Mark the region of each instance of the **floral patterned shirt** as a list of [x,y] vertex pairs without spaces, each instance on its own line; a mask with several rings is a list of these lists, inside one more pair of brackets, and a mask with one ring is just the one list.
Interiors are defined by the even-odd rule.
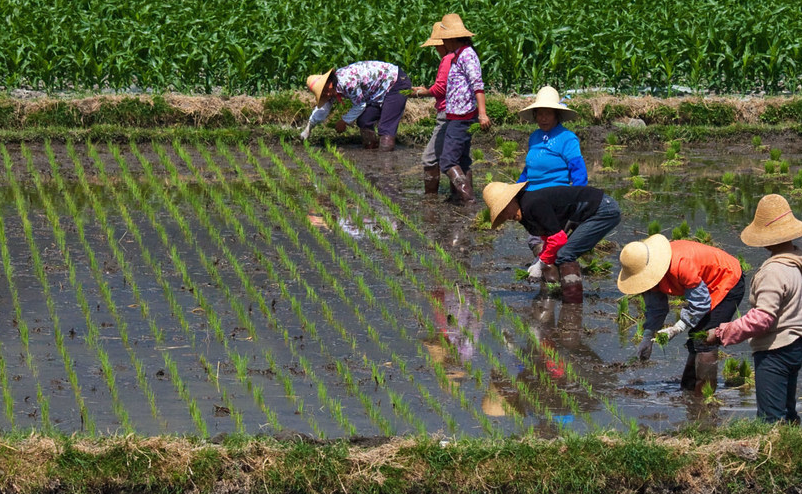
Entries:
[[[336,89],[338,98],[345,97],[352,101],[352,107],[342,118],[346,123],[351,124],[358,118],[370,102],[381,106],[387,93],[397,80],[398,72],[398,67],[390,63],[379,61],[361,61],[335,70],[337,81]],[[309,121],[312,127],[322,123],[328,116],[332,108],[334,100],[330,98],[323,106],[315,109],[310,117]]]
[[449,119],[463,119],[477,111],[476,92],[484,92],[484,86],[479,58],[472,46],[466,46],[456,51],[449,71],[446,94],[446,112]]

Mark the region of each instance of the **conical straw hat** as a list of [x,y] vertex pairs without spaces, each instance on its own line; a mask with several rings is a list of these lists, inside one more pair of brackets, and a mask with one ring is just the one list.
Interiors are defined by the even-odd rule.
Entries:
[[560,115],[560,121],[568,121],[576,118],[576,112],[565,105],[561,100],[559,94],[556,89],[550,86],[544,86],[537,93],[534,103],[519,111],[518,114],[524,121],[535,122],[535,110],[539,108],[550,108],[558,111]]
[[323,74],[315,74],[308,76],[306,82],[307,86],[311,92],[315,95],[316,101],[316,106],[320,107],[321,103],[321,97],[324,87],[328,81],[330,76],[334,69],[332,68],[327,72]]
[[491,220],[492,223],[491,228],[495,229],[503,222],[499,220],[498,216],[510,203],[514,197],[518,194],[523,187],[527,185],[527,182],[512,184],[508,184],[500,182],[490,182],[483,190],[483,198],[490,210]]
[[658,284],[668,270],[671,260],[671,248],[670,243],[666,237],[660,234],[655,234],[642,241],[631,242],[624,246],[620,254],[621,271],[617,283],[619,290],[625,294],[638,294],[646,291]]
[[442,39],[436,37],[441,30],[441,22],[438,22],[433,25],[432,29],[432,33],[430,37],[421,45],[421,47],[436,46],[443,45]]
[[744,244],[755,247],[765,247],[779,244],[802,237],[802,222],[795,217],[787,201],[782,195],[771,194],[763,197],[758,203],[753,221],[741,232],[741,239]]
[[449,39],[469,37],[473,37],[474,34],[466,29],[461,18],[458,14],[447,14],[442,18],[441,25],[441,29],[436,35],[438,39]]

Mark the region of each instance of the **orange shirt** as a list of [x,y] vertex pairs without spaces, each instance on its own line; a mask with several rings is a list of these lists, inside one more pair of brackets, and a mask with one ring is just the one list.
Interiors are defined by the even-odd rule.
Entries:
[[707,285],[711,300],[711,310],[719,304],[730,290],[738,283],[742,274],[740,263],[736,258],[720,249],[694,241],[682,240],[671,241],[671,261],[668,271],[656,287],[657,290],[668,295],[681,296],[685,295],[685,290],[695,288],[702,280]]

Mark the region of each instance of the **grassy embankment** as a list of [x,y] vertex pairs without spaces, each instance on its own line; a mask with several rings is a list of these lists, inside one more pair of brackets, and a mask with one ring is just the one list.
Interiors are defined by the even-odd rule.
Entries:
[[802,432],[799,427],[774,426],[745,421],[710,431],[689,429],[668,435],[600,433],[583,436],[568,434],[556,440],[526,438],[501,441],[471,440],[449,443],[430,437],[400,437],[387,440],[316,442],[299,437],[282,441],[269,438],[230,436],[214,442],[178,437],[134,437],[89,438],[18,434],[6,435],[0,445],[0,490],[7,492],[424,492],[452,493],[483,492],[544,492],[561,493],[592,492],[797,492],[802,482]]
[[[0,142],[71,139],[78,140],[180,139],[213,141],[219,138],[231,142],[260,137],[297,137],[312,107],[311,97],[308,93],[283,92],[260,98],[242,96],[236,97],[164,95],[148,96],[92,96],[69,99],[53,98],[19,99],[0,96]],[[578,111],[580,118],[568,125],[577,130],[591,126],[609,126],[620,135],[622,143],[637,141],[661,141],[678,138],[689,141],[786,131],[802,133],[802,97],[775,97],[744,99],[732,97],[699,98],[693,97],[660,99],[651,97],[613,96],[606,94],[589,94],[575,97],[568,105]],[[430,100],[410,100],[400,131],[401,140],[421,142],[428,139],[433,121],[433,110]],[[490,95],[487,110],[495,125],[493,133],[509,127],[531,132],[531,126],[522,126],[516,112],[531,102],[531,98]],[[334,117],[327,124],[314,130],[312,139],[356,140],[358,132],[352,129],[341,137],[332,128]],[[633,119],[643,120],[645,127],[626,126]]]

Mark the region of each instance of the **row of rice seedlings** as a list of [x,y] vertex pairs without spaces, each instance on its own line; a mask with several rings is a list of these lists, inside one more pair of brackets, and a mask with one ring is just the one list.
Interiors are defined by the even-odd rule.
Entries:
[[[543,411],[540,403],[532,397],[531,389],[511,375],[506,367],[502,366],[490,349],[482,342],[475,341],[472,333],[465,328],[458,325],[458,329],[473,342],[482,355],[486,357],[495,371],[506,377],[519,388],[521,396],[532,404],[536,410]],[[399,270],[429,298],[430,303],[437,308],[444,310],[439,300],[432,297],[427,293],[425,287],[403,263],[399,253],[394,253],[394,259]],[[478,383],[482,382],[480,369],[472,370],[472,365],[469,361],[463,363],[467,371],[473,373]],[[372,207],[359,195],[352,198],[358,202],[363,210],[372,211]],[[312,156],[333,177],[333,168],[319,157]],[[400,239],[403,251],[408,254],[413,251],[407,240]],[[456,347],[450,344],[445,344],[447,348],[454,357],[459,360]],[[370,230],[366,230],[366,235],[375,243],[379,242],[378,236]],[[452,283],[439,273],[438,282],[446,286]],[[567,405],[574,410],[578,410],[578,406],[573,398],[569,398]],[[385,230],[391,237],[398,238],[394,230],[385,226]],[[519,414],[513,410],[511,414],[517,423],[522,423]],[[462,297],[459,291],[459,284],[453,284],[458,299],[462,302]],[[499,332],[494,332],[492,327],[491,331],[499,341],[503,341],[503,335]],[[378,248],[387,255],[389,249],[383,242]],[[481,315],[476,308],[471,308],[477,320],[481,319]],[[523,358],[523,362],[528,363],[529,359],[519,351],[518,358]],[[557,394],[567,397],[562,391],[553,386],[553,388]],[[433,325],[427,324],[430,331],[434,331]],[[292,149],[284,149],[291,154]],[[550,413],[543,413],[550,418]],[[341,203],[340,208],[346,207]],[[438,369],[434,370],[439,373]]]
[[[327,302],[319,297],[313,287],[302,277],[297,274],[297,265],[290,259],[282,245],[274,245],[281,262],[290,272],[293,279],[298,281],[303,287],[309,300],[320,305],[323,314],[327,321],[353,349],[356,348],[356,339],[341,323],[334,318],[332,309]],[[231,190],[220,168],[216,166],[207,152],[204,157],[207,164],[216,175],[228,198],[233,199],[242,206],[249,221],[257,227],[264,239],[272,239],[271,230],[256,216],[250,203],[251,198],[245,198],[241,193]],[[346,384],[351,383],[349,390],[357,396],[363,404],[369,416],[385,435],[394,433],[388,421],[381,416],[380,411],[368,396],[353,384],[353,379],[347,366],[337,365],[338,373]],[[207,192],[217,206],[217,211],[225,217],[227,223],[235,228],[241,241],[252,249],[255,256],[261,252],[246,236],[242,224],[227,205],[223,196],[213,188],[208,188]],[[281,226],[282,231],[288,234],[295,248],[301,248],[297,233],[281,214],[273,214],[271,219]],[[202,176],[200,170],[193,164],[190,156],[179,144],[174,145],[178,154],[199,180]],[[313,338],[318,339],[322,353],[338,363],[328,352],[325,343],[314,334]],[[220,243],[231,263],[239,263],[236,257],[231,254],[221,239]],[[423,430],[423,423],[413,417],[407,417],[418,430]],[[242,270],[237,270],[244,285],[250,285],[250,280]],[[217,231],[209,231],[212,236],[219,237]],[[266,304],[262,299],[260,306],[266,308]],[[301,310],[301,314],[296,313],[299,317],[303,315],[302,307],[298,306]],[[319,264],[313,257],[312,264]],[[252,296],[261,296],[253,292]]]
[[[523,383],[510,374],[508,369],[502,366],[489,348],[481,342],[474,341],[472,333],[468,332],[465,328],[459,327],[460,331],[473,342],[478,349],[489,361],[491,366],[502,375],[507,377],[512,383],[518,387],[521,395],[534,406],[536,410],[541,411],[540,401],[533,398],[531,390]],[[395,260],[400,271],[404,272],[411,281],[416,284],[422,293],[427,293],[423,284],[419,282],[412,272],[403,266],[403,260],[396,255]],[[566,404],[578,414],[578,405],[575,400],[552,384],[552,390],[563,398],[568,400]],[[323,168],[327,170],[330,176],[334,176],[334,170],[322,157],[313,155],[313,157]],[[360,196],[355,194],[353,199],[358,202],[363,210],[371,211],[374,209]],[[526,365],[534,367],[529,358],[518,348],[517,358],[521,359]],[[407,240],[402,240],[402,250],[406,253],[413,252]],[[441,284],[447,285],[451,282],[445,279],[439,271],[436,276]],[[503,341],[503,336],[500,331],[494,331],[494,327],[489,329],[499,341]],[[365,234],[374,241],[378,243],[378,237],[368,229]],[[394,230],[385,226],[385,230],[392,238],[398,238]],[[443,310],[439,300],[429,297],[432,304]],[[459,291],[459,284],[454,284],[455,289],[458,299],[463,300]],[[384,252],[388,252],[387,245],[383,243],[378,248]],[[452,353],[456,357],[456,348],[452,345],[447,345]],[[548,375],[541,372],[540,379],[550,381]],[[477,319],[481,318],[480,314],[472,308]],[[471,364],[467,362],[466,369],[471,373]],[[551,417],[550,412],[545,411],[544,415]],[[292,153],[292,149],[285,149],[285,152]],[[513,414],[516,421],[520,418]],[[432,332],[434,326],[429,326]],[[476,380],[481,383],[481,378]],[[345,206],[340,204],[341,209]]]
[[[124,159],[119,159],[118,163],[123,173],[124,181],[130,192],[142,208],[165,248],[170,250],[172,262],[181,274],[183,282],[188,286],[196,301],[210,320],[217,339],[233,364],[241,360],[239,355],[233,352],[223,334],[219,316],[190,276],[185,263],[181,260],[176,246],[172,243],[163,226],[157,221],[152,205],[142,197],[142,191],[131,176],[130,171]],[[238,379],[243,386],[250,391],[257,406],[268,420],[268,424],[277,431],[281,430],[277,415],[265,402],[263,390],[257,386],[253,386],[248,375],[235,365]],[[157,191],[182,230],[185,238],[194,245],[194,238],[188,224],[173,202],[166,197],[167,191],[162,186]],[[244,430],[241,413],[231,404],[229,394],[224,389],[222,397],[232,415],[237,430]],[[132,142],[131,148],[145,169],[151,184],[160,182],[153,177],[151,165]],[[199,358],[210,380],[219,388],[219,382],[208,360],[202,354]],[[202,257],[202,261],[207,269],[215,263],[197,249]],[[255,329],[250,325],[249,333],[255,336]],[[103,169],[100,174],[107,180],[107,175]],[[215,269],[218,283],[222,281]],[[190,407],[195,402],[193,398]]]
[[[23,347],[25,351],[23,355],[35,378],[38,376],[35,366],[31,368],[32,360],[30,354],[28,338],[28,330],[27,325],[21,317],[21,307],[19,303],[19,296],[16,285],[13,281],[13,269],[10,262],[10,254],[5,233],[5,225],[2,214],[0,214],[0,248],[2,251],[3,267],[8,283],[15,311],[15,321],[22,340],[24,331],[24,338]],[[0,341],[0,384],[2,387],[2,395],[5,414],[13,429],[15,420],[14,413],[14,402],[9,383],[2,341]],[[41,385],[36,378],[37,392],[37,400],[41,395]],[[49,406],[44,409],[49,413]],[[43,404],[40,402],[40,409]]]
[[[116,187],[112,185],[105,170],[105,165],[100,161],[95,164],[104,187],[111,191],[114,197],[116,210],[124,220],[128,232],[134,237],[145,260],[151,268],[159,285],[160,285],[171,310],[172,315],[177,318],[183,333],[187,336],[193,349],[195,346],[194,332],[190,330],[188,322],[183,314],[183,309],[175,298],[172,288],[166,280],[160,263],[156,262],[143,240],[141,232],[132,218],[122,194]],[[168,373],[171,381],[179,396],[187,405],[188,412],[197,430],[203,435],[208,434],[208,426],[203,418],[196,401],[189,393],[188,389],[177,370]],[[124,171],[122,177],[124,182],[130,187],[138,188],[128,172],[123,159],[119,158],[118,163]],[[91,200],[97,216],[105,218],[105,214],[95,195],[87,193]],[[175,367],[173,361],[165,349],[162,353],[162,358],[168,370]],[[211,366],[206,360],[201,358],[201,362],[208,375],[212,376],[210,380],[216,382]],[[240,415],[230,403],[226,402],[235,418]],[[153,210],[147,209],[146,214],[153,215]],[[76,167],[81,167],[80,162],[75,162]],[[160,234],[166,235],[162,227]],[[117,237],[109,236],[110,240]],[[118,152],[114,157],[120,157]]]
[[[164,278],[159,263],[154,262],[152,255],[144,244],[140,230],[133,222],[121,197],[119,190],[108,185],[113,191],[117,200],[117,205],[125,219],[128,230],[134,235],[146,261],[151,267],[156,275],[157,281],[161,286],[171,308],[173,315],[178,318],[181,329],[189,337],[193,349],[197,350],[194,337],[194,332],[190,330],[188,323],[183,315],[183,310],[175,299],[172,289]],[[109,148],[122,171],[122,179],[128,189],[138,202],[142,204],[151,223],[159,233],[163,243],[166,236],[164,228],[156,221],[153,209],[142,197],[141,189],[132,176],[125,160],[116,145],[108,144]],[[217,373],[212,364],[203,354],[199,353],[198,358],[205,371],[210,382],[216,386],[225,406],[234,420],[235,426],[238,431],[245,431],[242,414],[233,404],[227,390],[220,390],[219,381]],[[264,398],[261,389],[253,388],[252,391],[258,406],[268,418],[276,418],[264,404]],[[104,181],[108,184],[108,178],[102,163],[98,163],[98,168]],[[138,150],[134,147],[135,154],[139,155]],[[277,421],[269,421],[275,426]],[[189,407],[194,406],[189,402]]]
[[[423,231],[405,214],[401,211],[400,207],[365,178],[364,174],[351,162],[344,157],[333,145],[328,144],[327,149],[372,196],[387,206],[397,219],[418,236],[423,243],[438,253],[441,260],[446,267],[453,269],[466,281],[486,300],[491,300],[499,308],[504,308],[500,312],[501,316],[507,318],[520,335],[530,338],[535,348],[542,354],[549,358],[554,358],[556,350],[543,347],[517,315],[498,297],[491,297],[486,287],[481,284],[476,277],[468,275],[464,266],[458,262],[438,244],[427,237]],[[584,378],[577,374],[570,362],[566,362],[566,377],[581,386],[591,398],[595,398],[602,402],[609,412],[623,423],[627,422],[624,418],[621,411],[607,398],[592,391],[592,385]],[[427,261],[421,253],[420,258],[421,264],[430,269],[430,273],[436,276],[439,271],[431,261]],[[634,425],[634,421],[630,421],[630,426]]]
[[[41,181],[41,176],[33,165],[33,157],[29,148],[22,143],[21,152],[26,161],[28,170],[44,207],[46,216],[51,225],[55,239],[69,273],[68,277],[70,284],[74,290],[76,299],[83,315],[87,326],[87,333],[85,339],[88,346],[95,351],[103,377],[109,390],[114,412],[118,418],[125,433],[128,434],[134,431],[128,412],[119,395],[114,368],[110,361],[108,353],[100,341],[100,330],[92,315],[92,310],[84,292],[82,283],[77,280],[77,270],[66,242],[66,234],[60,223],[59,217]],[[91,265],[96,274],[98,269],[94,253],[90,246],[87,254]],[[106,283],[99,285],[107,301],[112,297]],[[84,230],[81,224],[80,231]]]
[[[416,385],[418,391],[430,407],[442,417],[452,431],[457,427],[452,416],[444,411],[442,406],[421,383],[417,383],[408,369],[408,364],[405,359],[387,346],[380,338],[379,334],[360,309],[346,293],[341,283],[323,263],[315,257],[309,246],[294,244],[296,248],[300,248],[308,260],[328,286],[334,289],[341,301],[351,308],[356,318],[365,328],[372,341],[384,352],[390,352],[390,359],[398,368],[404,378]],[[375,296],[361,274],[356,274],[344,258],[337,255],[337,251],[323,234],[314,226],[306,215],[302,214],[300,206],[295,207],[293,199],[285,197],[282,201],[294,217],[295,221],[304,225],[307,232],[314,238],[324,251],[329,253],[333,262],[340,267],[345,279],[356,279],[358,287],[364,298],[371,306],[375,305]],[[258,198],[260,203],[266,207],[272,220],[280,225],[286,222],[286,218],[274,204],[277,193],[280,197],[283,193],[268,175],[261,177],[274,194],[269,198],[264,192],[253,187],[237,162],[226,149],[222,143],[218,143],[218,148],[241,178],[251,198]],[[381,308],[383,318],[398,332],[407,337],[405,329],[400,327],[396,318],[387,309],[382,303]],[[253,164],[255,159],[247,147],[241,144],[241,149],[246,155],[248,161]],[[302,189],[302,194],[309,194],[308,189]],[[203,154],[209,154],[203,149],[198,149]],[[247,200],[243,207],[249,207]],[[337,365],[343,365],[338,359]],[[329,223],[336,223],[330,219]],[[265,238],[270,238],[264,233]]]
[[[212,224],[204,208],[195,202],[197,196],[190,194],[186,189],[185,184],[179,184],[181,191],[194,206],[198,215],[210,234],[224,253],[251,297],[256,297],[263,312],[269,312],[267,305],[260,293],[253,288],[251,281],[240,266],[239,261],[230,251],[220,236],[219,232]],[[225,199],[214,189],[208,188],[207,192],[228,224],[234,228],[240,240],[250,246],[255,256],[260,256],[260,251],[248,240],[242,224],[225,204]],[[318,390],[323,402],[329,404],[332,414],[345,430],[351,431],[350,425],[342,414],[340,402],[329,398],[322,381],[318,381]],[[283,291],[290,300],[294,312],[301,322],[305,329],[309,329],[313,338],[318,338],[314,323],[308,320],[302,306],[294,296],[288,293],[285,283]],[[174,143],[174,147],[179,155],[199,181],[203,182],[202,177],[197,168],[193,166],[191,158],[179,144]],[[298,355],[299,360],[307,375],[317,378],[308,360],[302,356]],[[165,155],[162,159],[162,164],[166,166],[173,177],[177,177],[177,171],[173,163]],[[310,286],[306,285],[307,296],[315,300],[320,299]],[[329,323],[333,321],[331,308],[325,307],[324,313]],[[290,272],[297,271],[297,265],[291,264],[289,268]],[[288,259],[285,252],[279,252],[281,258]],[[230,296],[233,305],[239,302]],[[379,425],[385,430],[389,430],[386,425]],[[376,417],[377,413],[372,413],[368,410],[371,416]],[[285,330],[285,341],[288,341],[286,329]],[[325,350],[322,341],[320,349]],[[245,324],[253,324],[249,319]],[[230,189],[224,184],[230,195]],[[251,217],[255,216],[251,208]],[[269,231],[266,236],[271,236]],[[271,266],[270,271],[274,271]]]
[[[272,195],[280,198],[290,212],[300,216],[300,210],[311,208],[321,213],[328,228],[335,232],[370,269],[379,276],[385,276],[381,269],[365,254],[351,236],[343,230],[342,226],[318,203],[307,190],[300,195],[304,198],[304,206],[297,205],[293,198],[285,194],[266,173],[259,163],[251,156],[249,161],[256,166],[262,180],[270,186]],[[388,321],[402,336],[416,344],[417,354],[435,369],[439,384],[453,396],[460,399],[461,403],[465,403],[465,396],[460,397],[461,390],[447,379],[446,373],[441,364],[432,360],[419,341],[408,336],[404,328],[400,328],[397,322],[383,303],[381,309],[383,318]],[[273,162],[282,174],[282,179],[287,180],[292,176],[278,157],[272,155]],[[422,390],[422,395],[433,408],[442,416],[442,407],[436,403],[436,399],[426,390]],[[409,304],[406,308],[418,314],[418,319],[424,321],[420,308]],[[456,424],[451,416],[443,416],[451,431],[455,430]],[[350,268],[341,257],[338,265],[347,273],[351,272]],[[264,143],[260,141],[261,152],[266,156],[271,153],[264,147]],[[434,334],[434,326],[429,322],[431,334]],[[363,283],[360,288],[368,287]],[[333,250],[331,250],[333,259],[335,259]],[[400,369],[407,366],[399,365]],[[317,186],[322,188],[322,183]]]
[[[197,203],[197,197],[187,191],[185,182],[179,178],[176,169],[162,148],[154,146],[162,164],[169,170],[172,178],[182,193],[193,206],[204,225],[239,275],[250,295],[257,298],[262,296],[253,287],[243,270],[239,265],[239,261],[230,251],[209,218],[204,206]],[[325,387],[316,375],[307,359],[298,354],[288,337],[287,329],[284,328],[285,341],[289,344],[293,353],[299,360],[306,374],[314,381],[318,383],[318,393],[324,403],[329,409],[332,415],[341,427],[350,434],[355,434],[355,429],[343,414],[340,402],[329,397]],[[226,296],[243,324],[249,329],[249,333],[255,336],[255,328],[237,299],[231,295],[230,291],[220,276],[213,262],[209,261],[201,250],[197,249],[202,262],[207,270],[224,289]],[[276,277],[281,284],[282,293],[290,302],[294,312],[301,322],[302,326],[316,336],[315,324],[306,317],[302,306],[290,292],[283,281]],[[273,314],[267,309],[267,305],[262,297],[260,305],[270,318]],[[244,230],[236,221],[235,228],[240,234],[241,239],[245,238]],[[175,207],[168,203],[168,207],[174,216],[180,214]],[[188,228],[183,228],[184,235],[191,242],[191,233]],[[279,323],[272,317],[271,321],[275,325]],[[152,177],[152,169],[147,169],[148,174]],[[260,255],[258,250],[254,249],[255,255]],[[251,382],[247,382],[248,388],[252,388]],[[184,223],[180,218],[176,218],[179,223]],[[145,163],[146,168],[150,165]],[[230,215],[227,219],[232,220]],[[270,271],[274,271],[271,266]]]
[[[74,221],[79,239],[88,258],[91,270],[96,282],[100,288],[107,307],[115,321],[123,343],[135,372],[138,384],[145,395],[153,418],[164,423],[156,404],[155,395],[147,379],[143,362],[136,355],[128,341],[127,321],[121,316],[112,298],[110,289],[96,260],[93,249],[86,239],[82,217],[76,204],[75,199],[66,187],[60,172],[60,168],[48,139],[45,143],[45,150],[51,169],[51,176],[56,183],[60,195],[65,201]],[[130,272],[130,268],[125,265],[124,258],[116,242],[113,228],[109,225],[104,214],[99,214],[98,218],[106,233],[108,243],[114,254],[135,297],[135,301],[140,305],[144,302],[141,298],[136,282]],[[93,195],[86,181],[85,173],[78,174],[84,192]],[[71,142],[66,145],[68,154],[73,161],[79,159]],[[31,167],[29,171],[33,174],[38,173]],[[160,332],[156,331],[154,337],[159,338]]]
[[[430,320],[427,325],[420,307],[407,301],[403,289],[397,279],[389,276],[386,271],[368,256],[354,239],[341,229],[337,229],[339,236],[374,274],[381,279],[389,288],[396,301],[403,307],[413,312],[419,320],[426,325],[432,336],[436,332]],[[418,351],[433,368],[440,384],[459,400],[461,406],[472,414],[488,434],[499,434],[499,432],[486,415],[478,411],[468,399],[464,391],[456,384],[448,380],[445,370],[441,364],[433,361],[422,348],[421,342],[417,341]],[[334,203],[343,217],[352,217],[351,211],[345,198],[339,195],[320,181],[315,173],[301,160],[296,157],[291,147],[285,144],[285,151],[305,172],[314,183],[318,192]],[[422,294],[428,295],[425,288],[404,264],[400,256],[392,256],[386,243],[369,228],[362,228],[375,247],[387,257],[392,257],[399,272],[404,274],[406,278],[412,278]],[[374,212],[373,217],[387,231],[393,230],[390,224]],[[330,167],[327,171],[335,184],[342,183]],[[456,348],[449,342],[442,340],[440,341],[456,356]],[[317,211],[326,211],[318,202],[311,206]],[[474,378],[481,384],[481,377],[474,372]],[[347,194],[356,195],[346,187],[342,187]],[[357,226],[362,226],[361,219],[354,218]],[[371,206],[361,205],[365,210],[372,211]],[[403,250],[411,255],[411,245]],[[285,170],[283,178],[293,176]],[[466,369],[472,373],[471,365],[467,362]],[[262,145],[263,152],[269,151]],[[335,229],[333,223],[330,228]]]
[[[390,358],[398,366],[406,380],[413,381],[412,377],[407,370],[407,362],[399,355],[382,342],[376,329],[368,322],[360,309],[345,292],[341,284],[315,255],[308,245],[301,245],[295,235],[292,239],[294,247],[302,251],[310,266],[314,266],[322,279],[333,288],[344,303],[351,308],[355,316],[366,329],[368,335],[381,351],[390,354]],[[336,255],[336,250],[312,224],[306,216],[300,213],[300,208],[288,207],[296,216],[296,221],[304,225],[306,229],[330,255],[333,261],[337,262],[344,271],[348,279],[356,279],[360,291],[371,306],[375,305],[376,298],[362,276],[354,273],[343,258]],[[267,207],[271,220],[280,225],[283,232],[291,228],[286,218],[265,195],[264,192],[254,189],[246,182],[250,197],[259,196],[261,203]],[[394,407],[394,412],[403,418],[420,432],[425,432],[425,426],[411,411],[408,407]],[[218,149],[226,158],[231,166],[242,176],[242,169],[223,143],[218,143]],[[343,338],[354,340],[352,336],[343,328],[338,330]],[[361,389],[350,383],[351,391],[362,396]],[[392,391],[382,383],[382,387],[393,401]],[[219,170],[208,157],[208,164],[215,167],[222,180]],[[372,368],[376,369],[376,363],[371,363]],[[437,410],[443,411],[437,402]],[[342,326],[335,320],[334,325]],[[271,181],[271,188],[276,186]],[[282,190],[276,193],[282,195]],[[337,360],[337,366],[342,364]],[[353,383],[352,378],[347,381]],[[427,392],[426,396],[431,397]],[[285,201],[280,201],[288,205]],[[246,202],[245,207],[249,206]]]
[[96,431],[95,421],[89,412],[83,397],[74,364],[64,343],[64,339],[55,305],[39,251],[33,236],[32,226],[28,214],[28,206],[23,195],[19,184],[14,177],[12,160],[5,146],[0,142],[0,151],[3,155],[7,180],[13,192],[16,206],[31,255],[35,275],[43,287],[44,298],[53,326],[56,348],[62,360],[78,407],[82,425],[86,431],[93,435]]

